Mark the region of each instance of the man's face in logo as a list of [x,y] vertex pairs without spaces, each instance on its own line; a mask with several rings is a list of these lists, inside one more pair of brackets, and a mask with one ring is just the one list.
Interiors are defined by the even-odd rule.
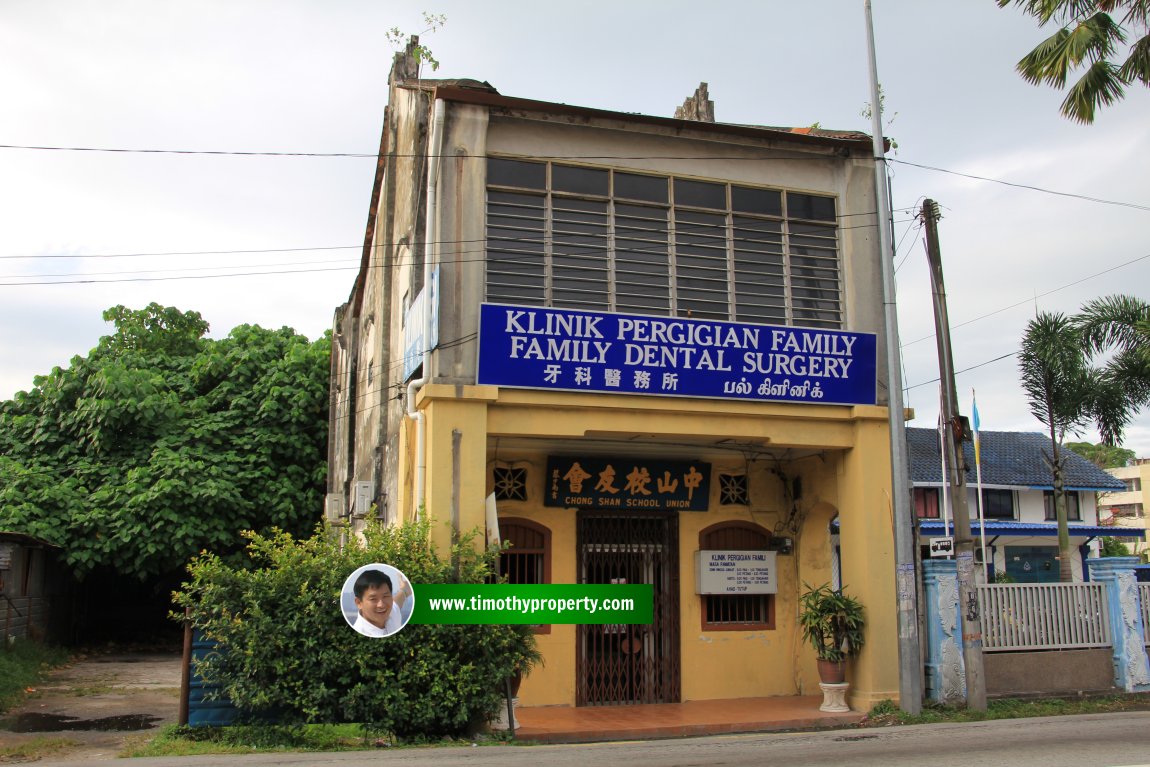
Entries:
[[379,628],[384,628],[393,606],[393,598],[391,590],[386,583],[379,586],[368,586],[360,597],[355,598],[355,603],[361,615],[369,622]]

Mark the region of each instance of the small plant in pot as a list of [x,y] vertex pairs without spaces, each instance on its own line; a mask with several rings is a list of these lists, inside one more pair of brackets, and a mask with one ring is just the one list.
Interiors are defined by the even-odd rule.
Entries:
[[820,679],[824,684],[841,684],[845,678],[845,660],[859,653],[864,643],[863,627],[865,622],[862,604],[857,600],[845,594],[842,589],[834,590],[827,584],[814,588],[804,584],[807,590],[799,596],[799,622],[805,639],[809,641],[815,650],[818,663]]

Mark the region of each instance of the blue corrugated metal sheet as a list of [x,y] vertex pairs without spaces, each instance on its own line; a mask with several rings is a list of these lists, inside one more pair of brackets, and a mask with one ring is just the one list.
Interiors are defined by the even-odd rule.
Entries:
[[232,724],[238,718],[238,711],[229,699],[218,697],[219,686],[205,682],[196,671],[195,661],[220,650],[216,642],[207,638],[197,629],[193,635],[191,679],[189,693],[188,724],[193,727],[216,726],[224,726]]
[[[1058,536],[1058,523],[1037,523],[989,520],[985,524],[986,535],[1035,537]],[[1071,537],[1099,537],[1104,536],[1117,538],[1143,540],[1144,531],[1135,529],[1074,524],[1069,524],[1069,533]],[[921,534],[928,536],[953,535],[953,523],[948,525],[945,534],[942,520],[921,520],[920,525]],[[971,519],[972,532],[978,535],[982,527],[976,519]]]

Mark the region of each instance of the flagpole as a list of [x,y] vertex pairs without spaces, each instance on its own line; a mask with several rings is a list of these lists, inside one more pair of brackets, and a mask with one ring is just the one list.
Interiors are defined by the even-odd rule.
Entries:
[[976,494],[978,506],[978,514],[980,526],[980,544],[982,551],[984,578],[984,582],[989,583],[989,568],[987,560],[985,524],[985,519],[983,506],[981,470],[980,449],[980,425],[975,392],[972,387],[972,402],[973,434],[976,469]]
[[[952,536],[953,533],[950,528],[948,480],[945,443],[945,428],[942,418],[942,412],[941,408],[938,425],[938,433],[941,463],[941,483],[939,495],[942,509],[943,536]],[[940,387],[940,403],[942,398],[941,385]]]

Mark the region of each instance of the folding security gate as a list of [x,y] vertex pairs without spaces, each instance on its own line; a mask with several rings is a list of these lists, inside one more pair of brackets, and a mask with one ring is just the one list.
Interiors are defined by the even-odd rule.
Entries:
[[580,582],[600,584],[615,583],[652,583],[654,595],[653,618],[651,625],[579,625],[577,635],[577,705],[615,705],[675,702],[680,701],[680,680],[678,528],[678,514],[642,516],[606,515],[590,512],[579,512],[577,542]]

